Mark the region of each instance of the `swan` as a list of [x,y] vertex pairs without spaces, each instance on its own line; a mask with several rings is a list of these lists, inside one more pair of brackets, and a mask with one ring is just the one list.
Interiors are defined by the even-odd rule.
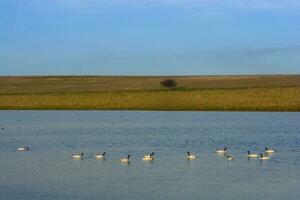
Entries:
[[224,149],[218,150],[217,149],[216,153],[221,153],[225,154],[227,151],[227,147],[224,147]]
[[228,155],[227,158],[227,160],[231,161],[234,160],[234,157]]
[[150,156],[152,157],[143,157],[142,160],[145,161],[150,161],[154,160],[154,157]]
[[28,146],[23,146],[25,147],[21,147],[17,148],[17,151],[26,151],[30,150]]
[[153,152],[149,155],[144,155],[142,159],[142,160],[146,161],[150,161],[154,160],[154,152]]
[[152,152],[152,153],[148,155],[144,155],[143,158],[150,158],[154,156],[154,152]]
[[120,159],[121,162],[126,163],[130,162],[130,159],[131,155],[128,155],[127,158],[124,158]]
[[260,154],[260,160],[269,160],[271,158],[267,156],[265,156],[262,154]]
[[251,154],[249,150],[247,156],[249,158],[255,158],[259,156],[256,154]]
[[196,155],[189,154],[191,153],[188,151],[187,154],[186,158],[189,160],[193,160],[196,159]]
[[271,149],[268,149],[268,147],[265,147],[265,153],[274,153],[275,151]]
[[77,159],[82,159],[84,154],[85,153],[80,153],[82,154],[76,154],[72,156],[72,158]]
[[102,159],[106,158],[106,152],[101,153],[103,154],[96,154],[95,157],[97,159]]

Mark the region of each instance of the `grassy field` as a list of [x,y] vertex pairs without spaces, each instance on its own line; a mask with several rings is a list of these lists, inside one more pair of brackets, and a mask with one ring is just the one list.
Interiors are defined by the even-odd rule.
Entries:
[[[29,77],[0,77],[0,109],[69,109],[134,110],[231,110],[236,111],[240,110],[251,111],[300,111],[300,75],[288,75],[262,76],[200,76],[178,77],[97,77],[91,76],[75,77],[69,76]],[[161,81],[168,78],[173,78],[178,84],[177,89],[165,89],[160,84]]]

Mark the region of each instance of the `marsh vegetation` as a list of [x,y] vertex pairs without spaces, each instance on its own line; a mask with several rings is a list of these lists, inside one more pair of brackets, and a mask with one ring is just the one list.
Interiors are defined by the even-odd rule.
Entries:
[[283,76],[215,76],[181,77],[171,77],[177,83],[177,87],[170,89],[162,86],[160,82],[170,77],[5,77],[0,78],[0,109],[75,109],[128,110],[238,110],[261,111],[300,111],[300,75],[285,75]]

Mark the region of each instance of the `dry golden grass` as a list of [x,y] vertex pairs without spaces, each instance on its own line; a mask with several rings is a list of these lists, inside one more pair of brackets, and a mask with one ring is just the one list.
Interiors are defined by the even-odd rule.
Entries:
[[153,90],[162,89],[160,82],[165,79],[170,78],[175,79],[178,84],[178,87],[188,89],[195,88],[202,89],[213,88],[211,89],[222,88],[247,88],[270,87],[300,87],[300,75],[271,75],[249,76],[243,75],[245,76],[193,76],[171,77],[134,77],[114,76],[116,77],[109,76],[105,77],[97,76],[59,76],[37,77],[0,77],[0,94],[18,94],[47,93],[45,94],[54,93],[63,93],[86,92],[116,91],[141,90]]
[[21,94],[4,94],[0,95],[0,109],[95,109],[142,110],[236,110],[259,111],[300,111],[300,87],[272,87],[270,88],[249,88],[227,89],[219,89],[165,90],[144,90],[122,91],[116,91],[79,93]]

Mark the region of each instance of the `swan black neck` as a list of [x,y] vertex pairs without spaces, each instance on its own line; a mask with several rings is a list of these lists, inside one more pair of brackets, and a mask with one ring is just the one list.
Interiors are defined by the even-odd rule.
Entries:
[[131,155],[129,155],[128,154],[127,159],[130,159]]
[[187,155],[190,156],[190,152],[188,150]]
[[104,153],[101,155],[106,156],[106,152],[102,152]]

